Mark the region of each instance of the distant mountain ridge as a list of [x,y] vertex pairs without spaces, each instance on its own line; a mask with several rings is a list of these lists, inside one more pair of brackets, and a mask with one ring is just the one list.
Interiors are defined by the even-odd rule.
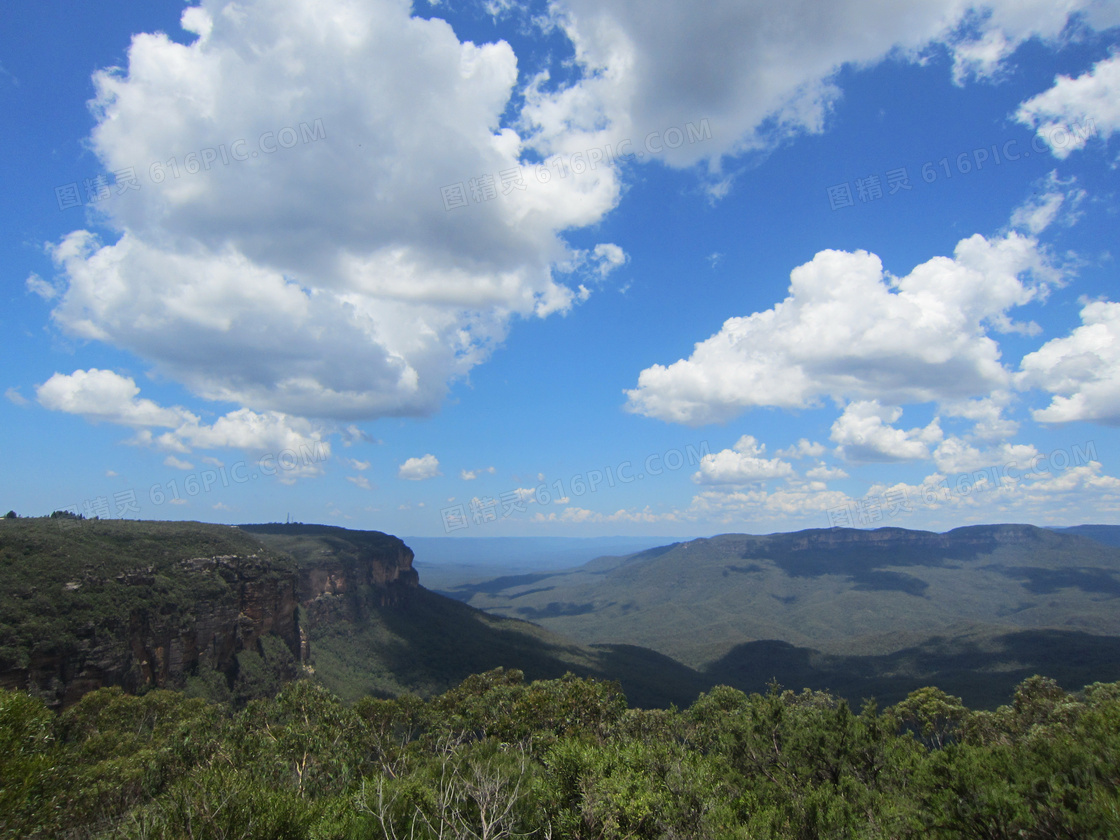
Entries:
[[503,576],[548,572],[577,567],[602,555],[626,555],[670,542],[672,537],[487,537],[469,536],[415,537],[401,536],[417,555],[426,588],[443,594],[464,585]]
[[763,640],[776,640],[837,655],[879,655],[920,643],[934,635],[1013,632],[1026,629],[1049,629],[1120,636],[1120,549],[1076,534],[1017,524],[966,526],[942,534],[897,528],[871,530],[819,529],[763,536],[727,534],[670,545],[619,558],[602,558],[575,570],[514,582],[503,588],[476,586],[464,594],[468,603],[498,614],[527,618],[577,640],[635,644],[661,651],[692,667],[705,667],[738,645]]
[[1074,534],[1096,540],[1107,545],[1120,547],[1120,526],[1114,525],[1086,524],[1083,525],[1051,529],[1061,532]]

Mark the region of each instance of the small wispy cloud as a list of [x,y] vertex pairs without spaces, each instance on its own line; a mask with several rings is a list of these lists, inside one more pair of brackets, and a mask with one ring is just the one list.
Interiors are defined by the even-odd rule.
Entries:
[[59,296],[60,292],[58,288],[43,279],[38,275],[33,273],[25,280],[28,291],[37,295],[48,302]]
[[5,397],[15,405],[23,407],[29,405],[29,401],[24,397],[22,395],[16,387],[9,387],[5,392]]

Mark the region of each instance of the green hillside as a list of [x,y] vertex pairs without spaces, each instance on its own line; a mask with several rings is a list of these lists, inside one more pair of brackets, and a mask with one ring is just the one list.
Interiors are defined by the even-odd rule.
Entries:
[[933,685],[964,699],[971,707],[993,709],[1021,682],[1039,673],[1068,688],[1096,681],[1120,681],[1120,636],[1098,636],[1080,632],[1053,630],[1024,630],[1004,634],[969,633],[951,637],[932,637],[915,646],[879,655],[834,655],[777,641],[758,641],[739,645],[705,668],[702,675],[713,685],[730,685],[744,691],[765,691],[771,680],[783,685],[831,692],[855,705],[870,697],[881,703],[896,703],[920,687]]
[[[747,691],[764,691],[771,680],[799,689],[829,690],[855,704],[868,697],[891,703],[924,685],[940,685],[977,707],[993,707],[1021,680],[1040,672],[1071,690],[1092,681],[1120,679],[1117,549],[1072,535],[1019,526],[990,526],[937,534],[887,529],[876,532],[817,531],[759,537],[727,535],[661,547],[621,558],[601,558],[569,573],[515,575],[474,584],[461,595],[476,603],[495,603],[514,617],[490,614],[418,586],[409,547],[390,534],[311,525],[223,526],[183,523],[22,520],[0,520],[0,686],[19,688],[31,683],[50,702],[66,706],[100,685],[187,688],[197,694],[240,702],[275,691],[280,678],[297,673],[296,654],[305,640],[304,670],[346,701],[407,693],[434,696],[472,674],[501,667],[521,669],[529,679],[554,679],[566,674],[619,681],[631,704],[641,707],[687,706],[701,692],[722,683]],[[282,644],[268,619],[269,611],[290,621]],[[156,658],[169,666],[163,674],[149,664]]]
[[237,526],[240,531],[267,545],[274,550],[289,556],[301,567],[310,567],[325,561],[337,561],[349,564],[359,561],[363,558],[379,557],[392,558],[389,562],[396,562],[395,555],[401,552],[411,555],[411,550],[397,537],[378,531],[348,529],[334,526],[298,523],[293,524],[268,523],[264,524],[245,524]]
[[1087,524],[1069,527],[1052,529],[1065,533],[1089,538],[1108,545],[1120,547],[1120,526],[1114,525]]
[[447,690],[471,674],[499,667],[516,667],[532,679],[558,678],[569,671],[578,675],[619,681],[629,701],[639,707],[658,707],[689,704],[708,684],[702,675],[659,653],[629,646],[587,646],[574,643],[531,623],[494,617],[449,598],[419,588],[404,604],[373,610],[361,623],[341,622],[311,630],[312,661],[316,678],[346,701],[366,696],[394,696],[406,691],[428,696]]

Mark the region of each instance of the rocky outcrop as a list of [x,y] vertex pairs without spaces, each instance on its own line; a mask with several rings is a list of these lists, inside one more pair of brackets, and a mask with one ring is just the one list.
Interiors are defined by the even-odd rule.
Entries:
[[299,574],[299,596],[306,620],[310,626],[336,620],[361,621],[374,608],[392,606],[406,602],[410,591],[418,585],[418,575],[412,567],[413,554],[402,542],[398,550],[387,553],[369,552],[356,559],[336,559],[324,560],[316,565],[301,567]]
[[363,621],[373,609],[404,605],[419,584],[418,575],[412,565],[414,557],[412,550],[399,538],[376,531],[356,531],[330,526],[293,524],[241,526],[272,549],[295,557],[299,570],[298,594],[304,623],[310,628],[336,621]]
[[142,686],[172,687],[201,663],[225,673],[234,667],[234,659],[239,651],[256,649],[261,638],[270,633],[278,636],[298,661],[301,650],[295,577],[287,570],[279,570],[268,561],[254,555],[249,557],[223,556],[187,559],[180,564],[189,574],[218,577],[227,584],[228,595],[197,603],[186,622],[165,622],[147,610],[133,613],[129,637]]

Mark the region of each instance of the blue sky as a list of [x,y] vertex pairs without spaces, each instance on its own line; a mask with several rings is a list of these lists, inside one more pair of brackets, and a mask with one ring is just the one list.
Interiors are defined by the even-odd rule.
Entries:
[[1120,173],[1120,4],[926,0],[886,9],[867,0],[818,5],[567,0],[553,3],[296,0],[119,3],[111,5],[10,2],[0,18],[0,100],[9,118],[0,139],[3,299],[0,502],[26,516],[67,509],[93,516],[238,522],[292,519],[428,536],[762,533],[834,525],[944,529],[977,522],[1120,523],[1120,297],[1116,291]]

